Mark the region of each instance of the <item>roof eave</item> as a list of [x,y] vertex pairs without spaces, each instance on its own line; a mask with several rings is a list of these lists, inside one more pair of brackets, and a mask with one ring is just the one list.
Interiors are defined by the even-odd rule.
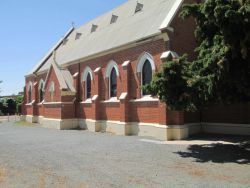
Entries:
[[176,0],[175,4],[173,6],[162,23],[159,29],[159,30],[163,31],[161,30],[164,30],[168,29],[169,26],[176,15],[181,6],[184,1],[185,0]]

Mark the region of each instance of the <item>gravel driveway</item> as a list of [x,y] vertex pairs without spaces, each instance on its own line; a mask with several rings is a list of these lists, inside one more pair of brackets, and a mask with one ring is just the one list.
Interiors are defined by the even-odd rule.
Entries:
[[[107,188],[118,187],[145,187],[149,188],[166,187],[202,187],[206,188],[213,187],[250,187],[250,146],[247,142],[249,138],[240,138],[212,137],[213,142],[207,141],[206,137],[202,137],[204,142],[197,141],[173,142],[162,142],[134,136],[134,137],[117,136],[101,133],[91,133],[87,131],[72,130],[68,131],[51,130],[39,127],[18,126],[11,123],[0,123],[0,187],[29,188],[35,187],[44,188],[44,187],[73,188],[87,187],[92,188],[103,187]],[[224,141],[219,144],[217,140]]]

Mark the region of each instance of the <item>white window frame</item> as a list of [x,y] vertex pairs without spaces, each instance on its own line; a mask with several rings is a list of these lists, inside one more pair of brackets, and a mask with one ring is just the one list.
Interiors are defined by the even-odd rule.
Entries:
[[[44,94],[45,90],[45,82],[42,78],[39,83],[38,92],[39,90],[39,101],[41,104],[44,100],[44,96],[45,97],[43,93],[43,101],[40,101],[41,97],[40,95],[41,93],[40,92],[41,88]],[[40,87],[44,86],[43,87],[43,88]]]
[[[50,101],[53,102],[54,102],[55,89],[55,85],[53,81],[51,81],[50,84],[49,89],[50,97]],[[52,94],[53,92],[53,96],[52,98]]]
[[[91,78],[91,83],[93,79],[93,74],[91,69],[89,68],[91,67],[86,67],[84,70],[83,74],[82,75],[82,81],[86,82],[85,83],[85,87],[84,85],[85,89],[84,87],[85,91],[84,90],[85,96],[85,98],[84,96],[85,100],[87,100],[91,99],[91,97],[89,98],[87,98],[87,77],[89,73]],[[91,86],[91,93],[92,91],[92,84]]]
[[116,99],[117,101],[117,96],[115,97],[111,97],[111,82],[110,75],[111,77],[111,72],[113,69],[114,67],[115,69],[117,78],[118,76],[119,78],[119,69],[117,63],[113,60],[109,61],[109,62],[106,69],[105,77],[108,78],[109,86],[109,92],[108,90],[109,94],[109,99]]
[[[28,99],[27,103],[32,103],[32,102],[33,94],[32,96],[33,85],[31,81],[29,81],[28,85]],[[30,93],[32,95],[29,96]],[[29,101],[29,99],[30,99],[30,100]]]
[[[137,67],[137,73],[140,73],[140,86],[142,86],[143,82],[142,70],[144,65],[147,60],[150,62],[152,70],[152,74],[154,73],[156,68],[154,60],[152,55],[147,52],[145,52],[139,57]],[[151,97],[151,95],[143,95],[143,92],[141,88],[141,97]]]

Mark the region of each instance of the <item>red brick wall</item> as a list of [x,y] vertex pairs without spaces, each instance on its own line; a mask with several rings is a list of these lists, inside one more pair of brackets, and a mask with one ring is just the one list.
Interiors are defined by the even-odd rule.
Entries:
[[44,105],[44,117],[49,118],[60,119],[61,117],[61,105],[59,104],[57,105]]
[[26,104],[26,109],[27,115],[33,115],[33,107],[31,106],[27,106]]
[[[170,36],[170,46],[171,50],[176,51],[180,56],[184,54],[188,54],[189,60],[193,60],[196,56],[196,54],[194,51],[197,45],[194,33],[196,26],[195,22],[193,18],[189,18],[184,20],[178,16],[180,15],[181,9],[180,10],[176,15],[171,24],[171,26],[174,30],[174,32],[167,32]],[[185,0],[184,4],[185,3],[188,4],[196,2],[196,0]]]
[[73,104],[62,104],[61,111],[61,119],[72,119],[76,118],[75,113],[75,105]]
[[81,104],[80,107],[79,113],[79,117],[83,119],[94,119],[93,107],[92,104]]
[[118,103],[102,103],[101,106],[101,119],[104,120],[120,121],[120,104]]
[[[45,87],[45,101],[47,102],[60,102],[61,100],[61,95],[60,86],[54,70],[53,68],[52,68],[49,73]],[[54,82],[55,90],[54,94],[54,98],[53,101],[51,101],[50,96],[49,88],[50,90],[50,85],[52,81]]]
[[[82,79],[82,74],[88,65],[93,72],[96,68],[101,67],[101,72],[102,76],[100,82],[101,80],[101,94],[100,98],[103,100],[108,99],[108,94],[109,90],[108,85],[108,79],[105,78],[106,69],[108,64],[110,60],[113,60],[118,64],[120,76],[117,79],[117,96],[119,97],[121,93],[125,90],[123,87],[122,81],[124,72],[121,66],[125,61],[129,60],[131,63],[132,67],[132,71],[133,71],[130,76],[130,89],[129,87],[130,92],[133,97],[131,98],[137,97],[137,93],[140,89],[140,83],[138,79],[136,77],[136,68],[138,61],[139,56],[144,52],[147,52],[151,54],[154,58],[154,59],[157,71],[162,63],[160,59],[161,54],[165,51],[164,43],[163,40],[157,40],[159,41],[151,42],[147,43],[140,46],[124,50],[94,59],[80,63],[80,69],[81,81]],[[83,101],[84,97],[84,86],[85,85],[81,84],[81,90],[80,97]],[[69,67],[70,71],[71,70],[75,68]],[[93,81],[93,84],[95,84],[95,81]],[[97,91],[93,91],[94,94]]]
[[159,110],[159,103],[157,102],[145,102],[141,103],[133,102],[134,103],[130,103],[130,121],[132,122],[136,122],[153,123],[159,123],[159,119],[161,115],[163,115]]
[[44,114],[44,106],[42,105],[38,105],[37,109],[38,107],[38,116],[43,116]]

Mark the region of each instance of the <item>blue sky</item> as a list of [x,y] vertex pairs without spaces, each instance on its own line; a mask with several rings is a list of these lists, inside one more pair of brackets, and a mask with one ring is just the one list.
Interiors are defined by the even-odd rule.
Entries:
[[74,22],[76,27],[78,27],[92,19],[110,10],[127,1],[128,0],[93,0],[89,1],[85,0],[35,0],[1,0],[0,3],[0,70],[0,78],[3,82],[0,86],[2,91],[0,95],[8,95],[15,94],[23,90],[24,83],[24,77],[32,68],[46,53],[67,31],[71,27],[71,23]]

